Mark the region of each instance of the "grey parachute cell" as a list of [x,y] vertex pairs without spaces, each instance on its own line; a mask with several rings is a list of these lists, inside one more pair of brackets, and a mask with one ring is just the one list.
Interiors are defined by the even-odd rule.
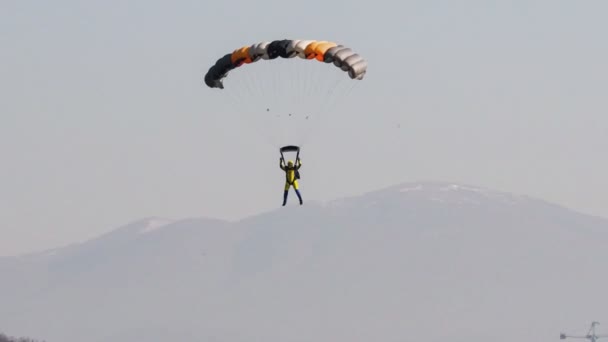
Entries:
[[345,49],[346,48],[342,45],[337,45],[327,50],[324,56],[324,62],[327,63],[333,63],[336,53],[341,50]]
[[249,55],[252,62],[258,61],[260,59],[268,59],[268,56],[266,52],[267,46],[271,43],[267,42],[263,42],[252,45],[249,49]]

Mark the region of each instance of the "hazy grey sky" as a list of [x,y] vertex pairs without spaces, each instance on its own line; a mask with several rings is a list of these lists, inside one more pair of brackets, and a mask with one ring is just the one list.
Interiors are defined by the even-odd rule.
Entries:
[[216,59],[238,47],[260,41],[279,39],[326,39],[349,45],[369,61],[368,75],[311,138],[303,150],[302,191],[305,200],[325,200],[358,193],[406,181],[449,180],[532,195],[588,213],[608,216],[608,164],[605,155],[608,144],[608,47],[605,42],[607,1],[361,1],[328,2],[324,1],[108,1],[86,2],[60,0],[56,1],[4,1],[0,3],[0,155],[0,256],[26,252],[87,239],[143,216],[185,217],[204,216],[233,219],[280,206],[283,182],[277,151],[201,81],[204,74]]

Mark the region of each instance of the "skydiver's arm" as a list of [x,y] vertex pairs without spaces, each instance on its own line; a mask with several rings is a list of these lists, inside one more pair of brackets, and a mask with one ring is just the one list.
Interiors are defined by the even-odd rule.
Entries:
[[298,159],[297,162],[297,167],[295,168],[299,169],[300,169],[300,168],[302,165],[302,163],[300,159]]
[[280,159],[280,165],[279,165],[282,170],[285,170],[283,159]]

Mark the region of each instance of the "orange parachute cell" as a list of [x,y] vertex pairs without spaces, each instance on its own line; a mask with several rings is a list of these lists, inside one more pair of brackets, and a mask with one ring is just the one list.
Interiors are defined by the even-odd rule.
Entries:
[[315,51],[318,45],[319,46],[321,44],[327,43],[327,41],[315,41],[309,44],[308,44],[304,51],[304,53],[306,57],[306,59],[312,59],[316,57],[316,55]]
[[236,66],[241,66],[244,62],[248,64],[252,62],[251,58],[249,54],[249,50],[250,46],[245,46],[241,48],[236,50],[232,53],[231,59],[232,63]]
[[337,46],[337,44],[332,42],[327,42],[319,44],[314,48],[315,58],[319,61],[324,61],[324,55],[327,50],[335,46]]

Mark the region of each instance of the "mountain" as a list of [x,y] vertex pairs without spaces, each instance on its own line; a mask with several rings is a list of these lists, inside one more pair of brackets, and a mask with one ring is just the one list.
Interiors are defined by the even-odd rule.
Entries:
[[49,342],[154,341],[394,341],[557,341],[560,331],[570,328],[584,329],[589,322],[608,316],[606,305],[608,278],[604,269],[608,254],[608,220],[592,217],[537,199],[466,185],[436,182],[425,182],[400,185],[326,203],[307,203],[303,206],[294,205],[234,222],[197,218],[181,220],[146,218],[84,243],[21,257],[0,258],[0,331],[43,338]]

